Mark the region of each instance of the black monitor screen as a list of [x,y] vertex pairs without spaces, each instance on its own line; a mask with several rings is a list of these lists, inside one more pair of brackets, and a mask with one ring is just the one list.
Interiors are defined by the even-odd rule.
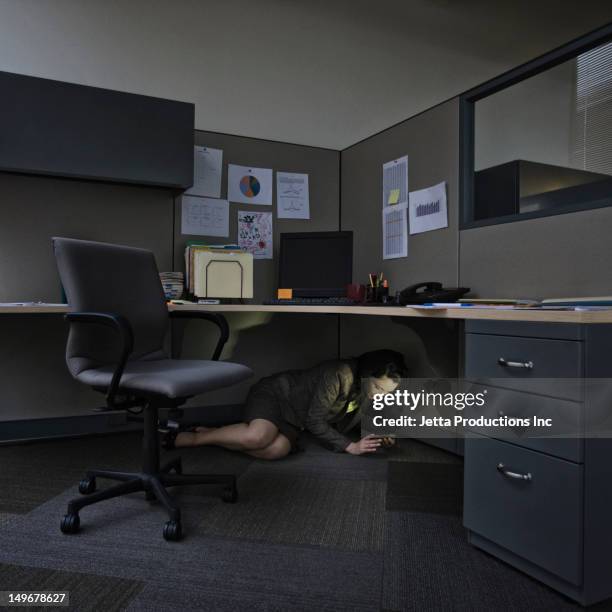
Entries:
[[279,288],[292,288],[296,297],[332,297],[345,295],[347,285],[352,282],[352,231],[338,232],[280,233],[280,244]]

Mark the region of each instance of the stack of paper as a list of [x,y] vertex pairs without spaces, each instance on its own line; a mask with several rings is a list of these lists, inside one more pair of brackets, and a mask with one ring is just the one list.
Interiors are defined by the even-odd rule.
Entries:
[[193,294],[194,278],[193,272],[194,266],[194,254],[199,249],[209,250],[213,249],[230,250],[240,250],[240,248],[237,244],[217,245],[211,245],[203,243],[188,241],[185,250],[185,286],[188,294]]
[[512,306],[534,307],[540,305],[539,300],[527,299],[505,298],[462,298],[457,301],[464,304],[482,305],[501,306],[505,305]]
[[612,306],[612,296],[596,296],[592,297],[573,297],[551,298],[542,300],[542,306],[574,306],[587,307],[585,306],[594,307],[608,307]]
[[253,298],[253,255],[234,245],[213,245],[189,244],[185,251],[186,275],[186,284],[188,293],[199,298]]
[[184,288],[184,276],[182,272],[160,272],[160,278],[166,299],[170,300],[174,299],[178,299],[182,296]]

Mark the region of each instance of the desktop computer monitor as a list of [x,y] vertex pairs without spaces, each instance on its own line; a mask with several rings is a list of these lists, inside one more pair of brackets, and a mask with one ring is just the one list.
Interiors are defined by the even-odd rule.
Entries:
[[346,295],[346,286],[352,282],[353,234],[350,230],[339,232],[314,232],[280,233],[279,288],[293,289],[293,297],[337,297]]

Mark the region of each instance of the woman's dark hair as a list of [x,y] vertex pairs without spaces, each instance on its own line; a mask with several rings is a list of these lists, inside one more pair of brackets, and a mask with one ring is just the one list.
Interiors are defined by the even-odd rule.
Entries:
[[357,378],[361,379],[370,377],[379,378],[386,376],[396,381],[408,376],[408,369],[404,360],[404,356],[400,353],[392,350],[383,349],[374,351],[366,352],[357,358]]

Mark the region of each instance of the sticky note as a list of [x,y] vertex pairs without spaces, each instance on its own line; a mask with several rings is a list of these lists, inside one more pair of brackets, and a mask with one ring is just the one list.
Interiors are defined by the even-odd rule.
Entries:
[[397,204],[399,201],[400,193],[400,189],[391,189],[389,193],[388,200],[388,204]]
[[292,289],[288,289],[284,288],[283,289],[279,288],[277,293],[278,299],[292,299]]

